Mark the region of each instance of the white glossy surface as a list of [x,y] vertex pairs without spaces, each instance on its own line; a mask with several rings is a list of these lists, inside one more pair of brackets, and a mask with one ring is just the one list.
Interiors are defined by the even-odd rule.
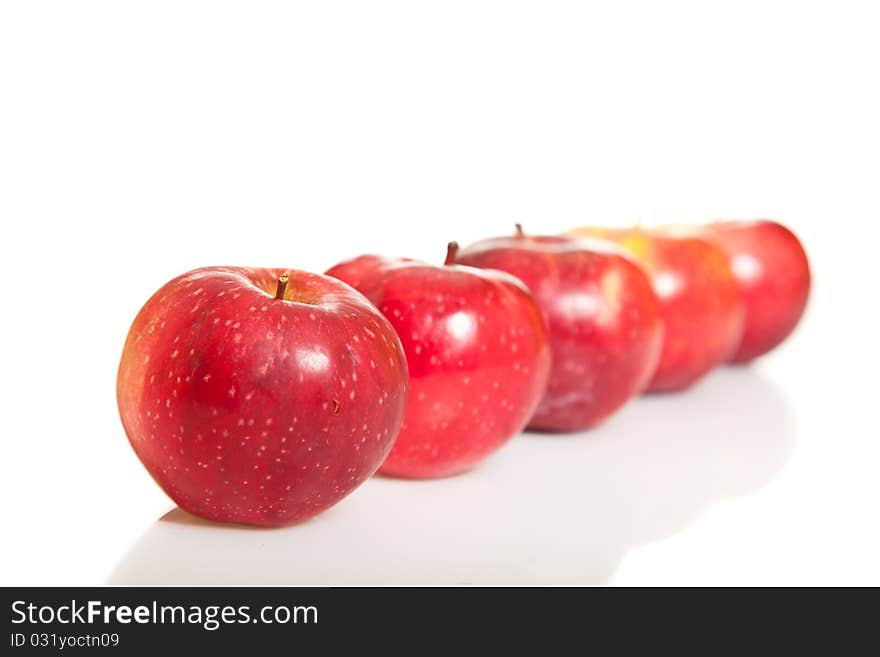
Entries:
[[[0,553],[0,584],[533,582],[825,584],[880,583],[880,432],[877,427],[880,207],[880,98],[875,81],[880,51],[876,2],[811,3],[753,0],[732,3],[623,1],[611,3],[409,2],[238,3],[192,2],[107,2],[0,3],[0,492],[4,524]],[[269,532],[207,525],[178,513],[141,467],[125,440],[114,403],[116,367],[128,325],[148,296],[171,277],[204,264],[287,266],[317,271],[362,252],[442,260],[447,240],[470,241],[511,231],[515,220],[532,232],[559,232],[581,223],[627,224],[640,214],[645,224],[770,215],[786,222],[804,239],[817,280],[807,319],[786,346],[747,370],[719,371],[686,395],[640,399],[589,436],[526,435],[472,473],[435,483],[375,479],[319,518],[299,527]]]
[[788,402],[774,384],[749,370],[721,371],[689,395],[642,399],[604,428],[589,434],[563,436],[528,433],[477,471],[446,480],[419,482],[374,478],[345,503],[300,526],[275,531],[223,526],[201,521],[176,508],[151,525],[125,555],[108,580],[114,584],[229,583],[291,584],[600,583],[609,581],[630,549],[680,532],[719,501],[752,493],[771,481],[785,464],[794,445],[794,427]]

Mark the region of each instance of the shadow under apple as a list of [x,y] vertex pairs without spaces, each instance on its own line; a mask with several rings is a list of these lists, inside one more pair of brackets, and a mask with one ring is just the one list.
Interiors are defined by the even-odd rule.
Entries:
[[244,584],[335,585],[454,584],[583,584],[608,582],[629,548],[669,536],[683,529],[712,501],[751,493],[772,479],[784,464],[794,442],[793,427],[787,402],[775,385],[751,367],[718,370],[693,389],[678,395],[648,396],[635,400],[604,426],[588,433],[556,436],[524,434],[476,470],[457,477],[433,481],[407,481],[375,477],[334,508],[301,525],[274,530],[218,525],[175,509],[158,520],[131,547],[109,577],[110,584]]

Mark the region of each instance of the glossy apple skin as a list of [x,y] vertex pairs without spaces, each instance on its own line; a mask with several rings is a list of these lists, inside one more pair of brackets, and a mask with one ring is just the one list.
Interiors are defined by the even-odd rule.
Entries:
[[523,284],[506,274],[456,266],[439,266],[367,255],[334,266],[326,274],[358,283],[358,289],[379,308],[399,334],[408,361],[411,389],[403,426],[396,443],[379,471],[385,475],[409,478],[436,478],[455,474],[474,467],[521,431],[531,416],[545,388],[550,364],[550,354],[541,313]]
[[807,255],[801,243],[793,232],[779,223],[767,220],[752,221],[726,221],[710,224],[701,230],[700,234],[724,250],[745,303],[745,329],[741,340],[730,361],[736,363],[745,363],[770,351],[787,338],[798,324],[807,306],[811,285],[811,273]]
[[575,240],[559,237],[520,236],[483,240],[459,252],[457,262],[506,271],[524,282],[542,309],[549,332],[552,355],[552,367],[547,390],[529,424],[534,430],[569,431],[590,428],[604,420],[628,400],[643,390],[656,367],[662,342],[662,326],[659,304],[647,275],[620,248],[594,240]]
[[663,346],[659,362],[648,387],[648,392],[672,392],[684,390],[729,358],[741,340],[744,324],[745,308],[738,286],[723,251],[707,240],[693,235],[676,234],[656,229],[635,229],[582,228],[571,231],[571,235],[593,235],[612,240],[630,251],[649,274],[661,306],[664,329]]
[[[219,268],[194,269],[164,285],[141,309],[129,331],[118,372],[117,397],[122,422],[133,450],[162,489],[184,510],[212,520],[266,526],[284,525],[304,520],[335,504],[375,472],[387,454],[402,425],[407,392],[407,371],[402,347],[392,327],[360,293],[332,278],[294,270]],[[285,270],[291,276],[284,299],[274,298],[278,277]]]

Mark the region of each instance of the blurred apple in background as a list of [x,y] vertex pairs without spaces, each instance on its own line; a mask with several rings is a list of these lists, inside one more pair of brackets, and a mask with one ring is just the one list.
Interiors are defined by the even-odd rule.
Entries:
[[332,267],[326,274],[354,284],[386,316],[401,338],[409,368],[411,389],[404,424],[396,444],[379,471],[399,477],[423,478],[446,476],[471,468],[520,432],[530,418],[546,387],[551,357],[541,313],[528,291],[518,280],[502,272],[486,271],[454,265],[452,260],[457,246],[451,243],[445,265],[439,266],[403,259],[388,259],[368,254]]
[[678,235],[661,230],[636,228],[622,229],[586,227],[570,231],[570,236],[593,236],[612,240],[632,253],[652,278],[654,289],[660,301],[665,332],[660,360],[647,390],[654,392],[680,391],[688,387],[734,353],[742,337],[745,311],[742,297],[725,253],[708,240],[692,235]]
[[528,426],[535,429],[565,431],[589,428],[599,423],[645,387],[656,367],[662,342],[662,324],[659,304],[647,275],[623,250],[610,243],[592,239],[577,240],[556,236],[526,236],[518,226],[517,235],[481,241],[458,252],[457,261],[463,264],[507,271],[523,281],[541,306],[549,331],[553,360],[548,389]]
[[118,373],[117,396],[122,421],[132,447],[156,482],[181,508],[208,519],[267,526],[287,524],[308,518],[338,502],[377,470],[393,444],[403,421],[407,389],[407,368],[400,342],[387,320],[356,291],[335,279],[302,271],[213,267],[192,271],[169,282],[153,295],[136,317],[127,337]]
[[710,224],[698,230],[698,234],[722,248],[726,254],[745,303],[745,327],[741,342],[731,358],[732,362],[743,363],[766,353],[781,343],[794,330],[805,310],[811,286],[811,275],[808,259],[803,247],[793,232],[777,222],[766,220],[752,221],[723,221]]

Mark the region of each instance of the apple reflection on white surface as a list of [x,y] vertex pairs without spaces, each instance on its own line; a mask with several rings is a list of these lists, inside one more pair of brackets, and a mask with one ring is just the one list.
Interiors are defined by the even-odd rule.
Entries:
[[790,409],[779,389],[752,367],[721,368],[684,394],[646,396],[634,401],[608,423],[592,431],[574,435],[524,434],[480,467],[457,477],[430,481],[407,481],[375,476],[344,502],[310,521],[284,529],[267,530],[210,523],[175,508],[154,523],[125,554],[108,579],[110,584],[185,585],[213,584],[296,585],[519,584],[597,584],[611,581],[617,566],[631,548],[676,534],[715,501],[753,492],[772,479],[785,464],[794,441]]

